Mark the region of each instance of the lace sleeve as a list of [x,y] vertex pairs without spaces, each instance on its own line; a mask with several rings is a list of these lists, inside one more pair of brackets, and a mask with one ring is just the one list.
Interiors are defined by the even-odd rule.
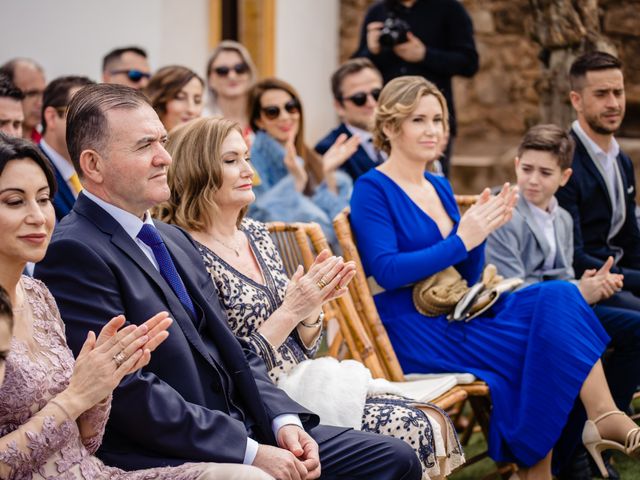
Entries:
[[104,432],[111,408],[112,395],[109,395],[107,398],[82,414],[77,421],[82,441],[84,445],[90,454],[94,454],[101,445]]
[[18,428],[0,438],[0,478],[13,479],[31,478],[33,472],[43,465],[50,456],[61,449],[68,442],[79,434],[75,423],[53,399],[45,407]]

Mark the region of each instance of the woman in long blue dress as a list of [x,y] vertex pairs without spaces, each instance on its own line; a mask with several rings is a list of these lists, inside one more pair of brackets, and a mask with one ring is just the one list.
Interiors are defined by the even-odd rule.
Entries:
[[461,217],[447,179],[425,173],[425,169],[439,154],[447,128],[446,103],[436,87],[421,77],[401,77],[390,82],[383,90],[379,102],[373,141],[390,155],[386,163],[357,179],[351,201],[351,220],[366,273],[382,288],[375,301],[403,369],[408,372],[468,371],[485,380],[490,387],[493,406],[489,436],[489,453],[496,461],[514,461],[521,465],[520,478],[551,479],[551,453],[561,434],[577,397],[584,403],[590,422],[585,426],[587,447],[601,448],[601,437],[624,443],[628,433],[632,434],[628,453],[638,453],[636,424],[621,412],[598,419],[603,414],[616,409],[605,380],[600,359],[609,338],[575,286],[567,282],[546,282],[521,290],[502,299],[485,315],[467,322],[448,322],[444,316],[431,318],[419,314],[412,301],[412,284],[453,265],[471,285],[479,279],[484,263],[484,241],[489,233],[509,221],[517,194],[506,185],[500,195],[492,197],[487,189],[475,205]]

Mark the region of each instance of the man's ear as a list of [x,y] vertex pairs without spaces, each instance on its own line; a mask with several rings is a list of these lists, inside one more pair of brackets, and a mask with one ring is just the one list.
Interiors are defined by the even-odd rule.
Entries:
[[43,111],[43,116],[46,122],[47,126],[48,127],[54,125],[57,119],[59,119],[58,113],[55,108],[56,107],[48,106]]
[[96,184],[101,184],[104,180],[104,172],[106,167],[104,159],[99,153],[94,150],[88,149],[81,152],[79,160],[81,172],[77,172],[82,175],[83,179],[87,179]]
[[569,95],[572,106],[576,112],[580,112],[582,109],[582,97],[580,93],[573,90],[571,90]]
[[517,170],[520,164],[520,159],[517,155],[514,159],[514,165]]
[[564,187],[570,178],[573,172],[571,168],[568,168],[562,171],[562,173],[560,183],[560,187]]

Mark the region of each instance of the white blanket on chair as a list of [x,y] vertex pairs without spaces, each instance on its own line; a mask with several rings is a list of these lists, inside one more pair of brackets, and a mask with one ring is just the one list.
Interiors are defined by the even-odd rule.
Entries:
[[369,370],[362,363],[352,360],[339,361],[330,357],[304,361],[279,379],[278,384],[291,398],[320,416],[321,424],[348,427],[360,430],[367,396],[387,394],[401,395],[422,402],[426,402],[444,393],[456,384],[455,376],[447,375],[427,380],[421,380],[414,382],[392,382],[382,379],[373,379]]
[[321,424],[355,428],[360,431],[365,402],[370,384],[373,380],[370,371],[360,363],[352,360],[339,361],[329,356],[317,359],[304,361],[299,364],[287,374],[281,377],[278,384],[290,397],[305,407],[319,415]]

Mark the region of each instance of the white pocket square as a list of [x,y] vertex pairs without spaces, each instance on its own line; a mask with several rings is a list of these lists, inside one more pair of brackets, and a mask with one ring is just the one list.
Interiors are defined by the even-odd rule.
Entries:
[[632,185],[628,187],[627,192],[628,194],[632,194],[634,191],[634,186]]

